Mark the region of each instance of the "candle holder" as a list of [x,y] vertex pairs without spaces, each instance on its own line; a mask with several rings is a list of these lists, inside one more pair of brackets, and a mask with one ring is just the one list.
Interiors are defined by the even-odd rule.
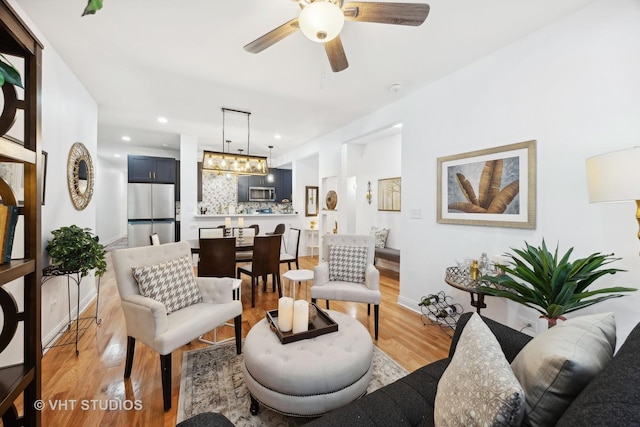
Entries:
[[244,241],[243,234],[243,228],[239,228],[238,231],[238,240],[239,242],[243,242]]

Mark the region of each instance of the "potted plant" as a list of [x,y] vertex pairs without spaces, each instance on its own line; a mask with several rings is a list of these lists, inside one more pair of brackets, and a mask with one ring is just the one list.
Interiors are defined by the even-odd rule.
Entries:
[[81,273],[81,277],[87,276],[90,270],[95,269],[95,275],[101,277],[106,271],[107,266],[105,258],[105,250],[103,245],[99,241],[99,237],[93,234],[90,228],[81,228],[75,225],[66,227],[62,227],[52,232],[54,238],[47,243],[46,250],[51,258],[51,264],[63,270],[78,271]]
[[564,314],[610,299],[623,296],[618,292],[630,292],[638,289],[623,287],[615,287],[592,290],[587,289],[597,278],[624,270],[613,268],[601,268],[617,260],[612,254],[594,253],[585,258],[569,261],[573,248],[569,249],[560,259],[558,255],[558,246],[553,254],[547,248],[543,239],[541,247],[534,247],[525,242],[526,247],[520,250],[512,248],[515,254],[505,254],[511,258],[510,265],[497,265],[504,272],[497,276],[483,276],[481,280],[496,284],[497,288],[486,286],[479,287],[478,291],[488,295],[503,297],[532,308],[541,313],[540,317],[548,320],[549,327],[554,326],[558,319],[565,320]]

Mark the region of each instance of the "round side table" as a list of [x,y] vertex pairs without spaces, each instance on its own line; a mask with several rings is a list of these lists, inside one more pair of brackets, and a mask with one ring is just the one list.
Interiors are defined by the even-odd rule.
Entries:
[[289,280],[292,291],[292,295],[295,300],[295,282],[305,282],[305,299],[308,299],[308,281],[312,281],[314,277],[313,271],[304,269],[298,270],[290,270],[283,274],[283,277]]

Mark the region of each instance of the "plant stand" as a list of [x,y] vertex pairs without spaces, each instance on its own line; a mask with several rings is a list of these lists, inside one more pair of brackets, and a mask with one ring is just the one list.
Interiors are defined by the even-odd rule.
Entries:
[[[102,320],[98,318],[100,289],[100,276],[98,278],[95,315],[87,317],[80,317],[79,307],[80,299],[80,285],[82,278],[79,270],[67,270],[61,269],[55,266],[49,266],[43,269],[42,278],[42,284],[54,277],[67,276],[68,312],[68,322],[65,328],[56,334],[53,339],[43,347],[43,354],[46,349],[75,344],[75,348],[76,356],[79,355],[78,344],[78,340],[84,333],[94,322],[99,326]],[[71,281],[75,283],[77,287],[76,316],[72,319],[71,310],[71,297],[70,295]]]

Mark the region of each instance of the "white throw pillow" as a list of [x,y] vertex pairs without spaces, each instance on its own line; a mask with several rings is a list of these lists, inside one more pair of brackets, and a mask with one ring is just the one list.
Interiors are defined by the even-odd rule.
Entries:
[[329,281],[342,281],[358,283],[365,283],[365,276],[368,248],[366,247],[329,245]]
[[371,232],[370,234],[374,235],[375,239],[375,244],[373,245],[377,248],[385,248],[386,244],[387,236],[388,238],[389,229],[385,228],[380,228],[373,226],[371,228]]
[[470,318],[460,336],[455,352],[449,365],[438,382],[434,408],[434,421],[436,427],[469,426],[520,426],[523,417],[525,402],[524,392],[503,353],[499,343],[491,331],[475,312]]
[[616,341],[616,327],[613,312],[576,317],[558,324],[535,337],[521,350],[512,363],[512,369],[525,390],[526,405],[524,425],[543,426],[554,425],[574,399],[582,390],[612,359]]
[[148,266],[132,267],[132,272],[134,277],[138,284],[141,295],[155,300],[164,304],[168,314],[190,305],[201,302],[202,298],[194,276],[193,269],[189,256],[184,256]]

